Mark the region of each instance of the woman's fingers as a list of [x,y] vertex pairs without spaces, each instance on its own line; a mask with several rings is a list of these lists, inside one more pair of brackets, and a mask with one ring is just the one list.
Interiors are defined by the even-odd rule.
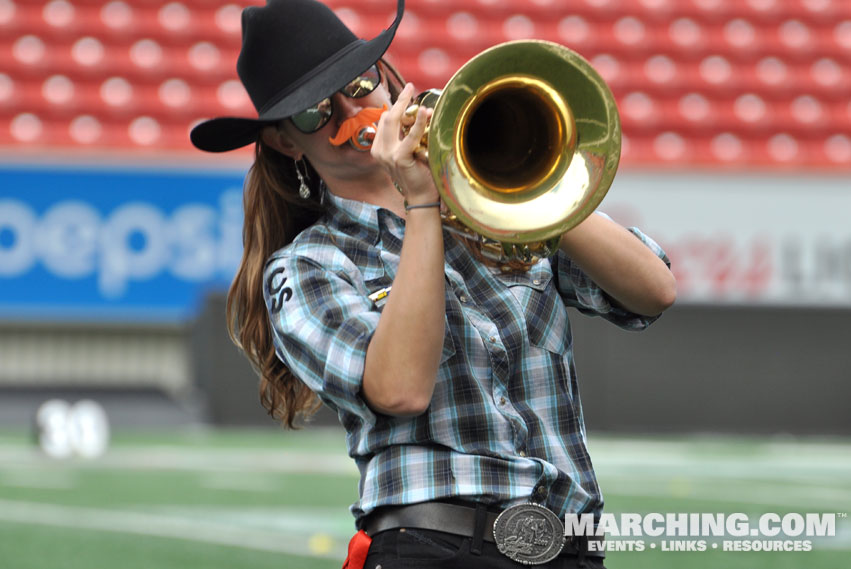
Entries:
[[390,111],[392,118],[399,121],[410,104],[413,98],[414,92],[414,87],[412,83],[407,83],[399,95],[399,96]]
[[432,109],[421,107],[415,116],[408,116],[404,113],[410,105],[414,91],[413,85],[407,84],[391,109],[383,114],[378,124],[378,130],[371,151],[373,158],[385,167],[393,180],[407,200],[431,202],[437,199],[438,194],[424,157],[425,153],[419,151],[422,138],[432,114]]
[[401,92],[397,100],[390,109],[390,110],[382,115],[382,118],[386,117],[385,123],[388,128],[388,136],[392,136],[393,132],[398,133],[403,116],[412,99],[414,89],[413,84],[408,83]]
[[410,114],[406,111],[402,116],[400,120],[401,124],[404,128],[409,128],[415,123],[416,119],[416,114]]
[[421,107],[417,113],[415,123],[411,126],[407,135],[403,140],[400,146],[400,153],[414,154],[419,147],[427,126],[433,113],[432,109]]
[[402,126],[405,122],[404,113],[413,98],[414,85],[408,82],[401,92],[398,98],[389,111],[383,113],[378,123],[377,133],[371,151],[372,156],[377,160],[388,165],[399,157],[399,145],[402,138]]

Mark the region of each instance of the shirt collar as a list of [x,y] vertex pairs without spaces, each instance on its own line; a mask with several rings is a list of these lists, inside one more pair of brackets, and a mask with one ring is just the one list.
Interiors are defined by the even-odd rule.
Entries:
[[349,233],[362,232],[363,239],[375,246],[380,240],[382,228],[386,228],[390,219],[398,218],[393,212],[381,207],[361,201],[343,198],[335,195],[326,188],[323,194],[323,203],[327,209],[327,216],[332,224]]

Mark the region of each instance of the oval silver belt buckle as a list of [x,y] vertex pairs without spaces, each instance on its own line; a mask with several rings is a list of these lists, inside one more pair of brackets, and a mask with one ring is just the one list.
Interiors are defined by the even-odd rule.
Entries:
[[563,549],[565,541],[563,524],[555,513],[543,506],[532,503],[513,506],[503,511],[494,522],[493,533],[498,550],[504,555],[519,563],[527,565],[537,565],[546,563],[556,558]]

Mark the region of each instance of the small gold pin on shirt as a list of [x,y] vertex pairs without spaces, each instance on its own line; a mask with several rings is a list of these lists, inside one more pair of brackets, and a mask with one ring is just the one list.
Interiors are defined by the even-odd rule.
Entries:
[[392,287],[385,287],[369,295],[368,298],[374,303],[378,306],[380,302],[382,304],[384,303],[380,301],[384,301],[388,295]]

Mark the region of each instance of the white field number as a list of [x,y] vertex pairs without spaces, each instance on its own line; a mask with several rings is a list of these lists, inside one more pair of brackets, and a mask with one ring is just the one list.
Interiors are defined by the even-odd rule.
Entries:
[[94,458],[102,455],[106,451],[109,441],[109,425],[107,416],[102,406],[93,400],[82,400],[73,404],[59,399],[51,399],[39,406],[36,417],[39,446],[51,458],[67,458],[74,455],[86,458]]

